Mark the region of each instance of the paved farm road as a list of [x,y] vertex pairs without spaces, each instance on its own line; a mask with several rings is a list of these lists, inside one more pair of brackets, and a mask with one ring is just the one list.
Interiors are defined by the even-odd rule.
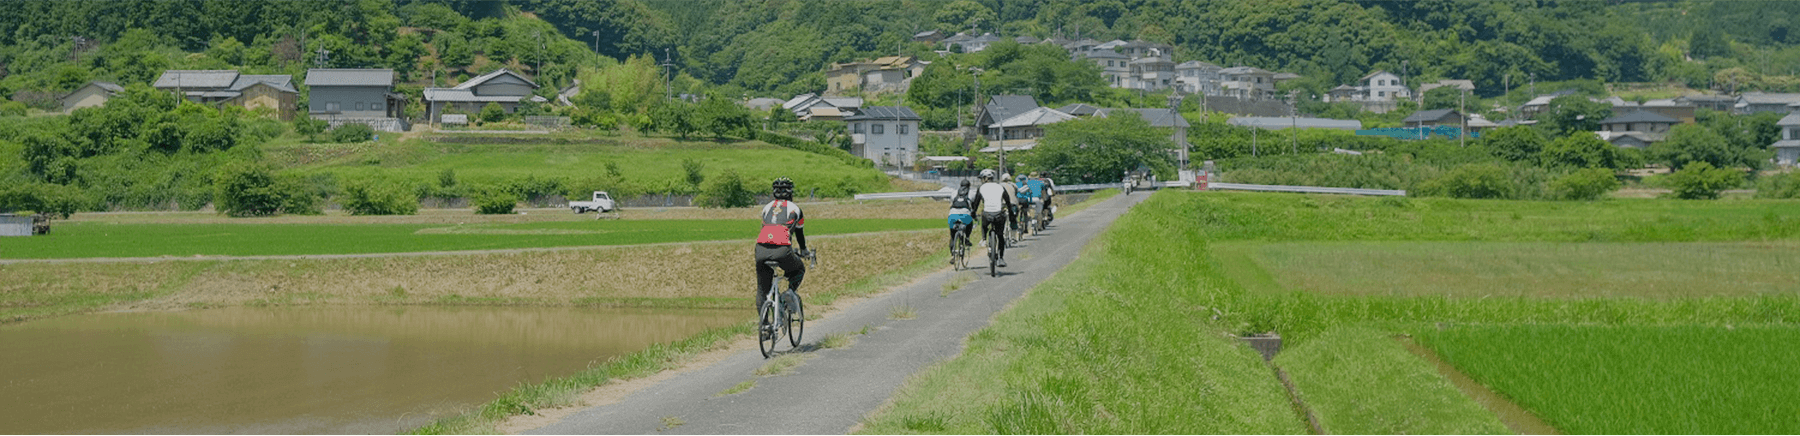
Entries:
[[[752,374],[766,362],[755,348],[734,354],[708,367],[686,372],[630,394],[618,403],[580,410],[558,422],[526,432],[530,434],[835,434],[844,433],[887,400],[907,378],[930,365],[961,353],[965,337],[988,324],[995,313],[1075,259],[1083,246],[1130,207],[1150,195],[1146,194],[1113,197],[1080,213],[1057,220],[1053,228],[1008,252],[1010,266],[997,278],[986,276],[984,255],[980,277],[944,298],[940,296],[944,284],[956,273],[941,272],[901,288],[864,301],[807,325],[802,351],[832,333],[857,332],[867,325],[872,330],[847,348],[796,352],[813,355],[786,375],[761,377]],[[888,320],[890,309],[901,305],[915,308],[916,319]],[[757,382],[752,390],[717,398],[718,393],[752,378]],[[1019,259],[1028,252],[1030,260]]]

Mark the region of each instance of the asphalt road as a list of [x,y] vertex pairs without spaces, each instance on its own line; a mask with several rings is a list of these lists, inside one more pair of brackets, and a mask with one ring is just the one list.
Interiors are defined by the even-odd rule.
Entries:
[[[708,367],[686,372],[642,389],[613,404],[580,410],[555,423],[525,433],[535,434],[844,434],[884,402],[911,376],[933,364],[960,354],[967,336],[990,323],[992,316],[1030,289],[1076,259],[1082,247],[1129,208],[1150,195],[1142,194],[1110,198],[1080,213],[1060,219],[1047,231],[1006,252],[1010,266],[998,277],[987,277],[984,255],[970,261],[981,265],[978,278],[946,296],[941,295],[947,282],[956,275],[971,275],[977,271],[941,272],[808,323],[800,350],[788,351],[785,342],[777,350],[806,357],[805,362],[784,375],[758,376],[753,373],[767,361],[754,349],[734,354]],[[870,331],[845,348],[816,349],[818,341],[830,334],[861,332],[866,325]],[[916,319],[890,320],[890,312],[895,306],[913,307]],[[748,379],[757,381],[753,389],[724,397],[718,394]]]

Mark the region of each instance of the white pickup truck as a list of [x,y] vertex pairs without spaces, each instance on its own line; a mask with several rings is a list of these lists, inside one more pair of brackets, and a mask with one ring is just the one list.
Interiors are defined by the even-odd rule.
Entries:
[[568,207],[575,213],[579,214],[591,211],[598,212],[610,212],[616,209],[615,203],[606,191],[594,191],[592,197],[592,201],[570,201]]

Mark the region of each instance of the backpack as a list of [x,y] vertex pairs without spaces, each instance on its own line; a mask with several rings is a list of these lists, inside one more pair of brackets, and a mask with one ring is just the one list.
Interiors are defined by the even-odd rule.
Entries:
[[952,210],[953,209],[970,209],[972,205],[972,200],[966,195],[957,195],[950,200]]

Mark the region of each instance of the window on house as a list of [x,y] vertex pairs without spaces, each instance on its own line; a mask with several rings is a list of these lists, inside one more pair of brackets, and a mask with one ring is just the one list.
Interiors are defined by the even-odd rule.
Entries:
[[859,134],[863,133],[863,123],[852,123],[852,133]]
[[904,135],[909,133],[909,124],[898,124],[897,131],[898,134]]
[[879,135],[884,133],[884,125],[878,123],[872,125],[871,129],[871,133],[874,134]]
[[365,110],[365,103],[363,102],[357,102],[356,106],[356,110],[360,111]]
[[371,110],[382,110],[383,108],[383,103],[377,102],[373,103],[371,103]]
[[340,104],[337,102],[326,102],[325,107],[327,112],[340,112]]

